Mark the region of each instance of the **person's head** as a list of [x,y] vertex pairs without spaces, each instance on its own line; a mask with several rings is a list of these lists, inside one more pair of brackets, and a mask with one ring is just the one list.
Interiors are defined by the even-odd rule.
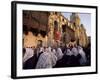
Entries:
[[61,41],[60,43],[60,47],[63,47],[63,43]]
[[58,40],[56,40],[57,47],[60,47],[60,41]]
[[40,49],[40,52],[44,52],[44,48],[42,46]]
[[46,47],[45,52],[51,53],[51,47]]
[[66,48],[70,48],[70,47],[68,43],[66,43]]
[[41,41],[43,40],[38,40],[37,45],[38,47],[42,47],[43,42]]
[[77,44],[75,42],[74,47],[77,47]]
[[71,48],[73,49],[71,50],[74,56],[77,56],[78,54],[78,52],[77,48],[73,47],[75,48]]
[[44,47],[44,52],[47,52],[48,50],[48,48],[46,47]]
[[67,46],[70,48],[72,47],[72,43],[70,41]]
[[35,46],[32,46],[33,51],[35,48]]
[[52,48],[56,48],[57,47],[57,43],[58,42],[54,41],[53,42]]

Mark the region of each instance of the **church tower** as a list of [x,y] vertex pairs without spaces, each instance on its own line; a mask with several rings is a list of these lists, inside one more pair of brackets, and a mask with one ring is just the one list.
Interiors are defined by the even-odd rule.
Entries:
[[71,14],[70,19],[71,23],[75,25],[76,26],[80,26],[80,18],[78,13],[72,13],[72,16]]
[[88,43],[88,41],[86,31],[84,26],[81,22],[81,20],[78,13],[72,13],[70,17],[70,21],[72,25],[71,28],[75,31],[75,35],[76,41],[79,40],[79,45],[84,46],[82,47],[86,47]]

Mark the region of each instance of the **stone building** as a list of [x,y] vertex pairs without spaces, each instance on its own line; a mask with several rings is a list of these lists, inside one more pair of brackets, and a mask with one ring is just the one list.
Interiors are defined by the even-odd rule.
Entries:
[[41,11],[43,12],[39,11],[29,11],[25,10],[24,12],[23,10],[23,35],[24,35],[23,39],[24,43],[23,46],[26,47],[31,47],[35,46],[36,48],[38,40],[42,40],[44,42],[42,43],[46,45],[47,39],[48,25],[48,18],[50,13],[49,12],[45,12]]
[[[61,41],[59,42],[65,43],[65,44],[70,42],[72,38],[73,40],[75,38],[75,34],[73,33],[75,33],[73,29],[70,28],[69,24],[69,20],[63,16],[60,12],[51,12],[48,21],[49,19],[48,23],[50,32],[49,30],[48,35],[48,39],[49,37],[48,41],[49,45],[52,45],[53,41],[56,40]],[[58,36],[57,34],[58,32]]]
[[79,35],[80,33],[79,38],[79,43],[80,45],[85,47],[86,46],[87,46],[89,42],[88,37],[86,33],[86,31],[83,24],[82,25],[81,23],[80,28]]
[[81,20],[80,22],[80,18],[78,14],[79,13],[72,13],[71,17],[70,15],[70,20],[72,25],[75,32],[76,41],[79,40],[79,45],[84,46],[82,47],[86,47],[88,44],[88,37],[86,33],[86,31],[84,26],[81,22],[80,24]]
[[79,15],[78,17],[78,13],[72,13],[71,17],[70,15],[70,20],[69,20],[62,15],[61,12],[54,12],[38,11],[25,11],[27,10],[23,11],[23,32],[24,38],[23,36],[24,45],[22,46],[27,47],[29,47],[36,46],[38,41],[39,40],[43,41],[43,45],[46,46],[52,46],[53,42],[56,40],[66,44],[67,43],[68,43],[72,40],[77,40],[75,41],[79,40],[79,44],[84,47],[87,45],[88,41],[87,34],[86,36],[86,31],[84,27],[84,25],[81,25]]

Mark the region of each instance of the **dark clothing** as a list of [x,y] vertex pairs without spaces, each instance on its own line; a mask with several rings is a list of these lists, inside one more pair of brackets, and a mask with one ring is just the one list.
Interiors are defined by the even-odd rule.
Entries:
[[80,62],[79,61],[81,57],[80,53],[79,55],[76,56],[72,55],[73,56],[65,55],[61,58],[63,59],[58,60],[55,66],[54,67],[54,68],[65,67],[69,67],[80,66]]
[[72,55],[69,59],[69,63],[70,61],[69,66],[80,66],[79,58],[80,60],[81,57],[79,53],[77,56]]
[[23,69],[35,69],[37,63],[40,56],[43,52],[40,52],[38,56],[36,55],[38,54],[34,54],[34,56],[33,56],[26,61],[23,65]]

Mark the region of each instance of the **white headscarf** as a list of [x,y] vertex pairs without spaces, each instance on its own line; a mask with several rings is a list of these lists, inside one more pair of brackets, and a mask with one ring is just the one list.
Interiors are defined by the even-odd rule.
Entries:
[[54,49],[53,48],[52,52],[55,56],[56,54],[56,50]]
[[59,47],[56,52],[57,60],[60,60],[63,56],[63,55],[62,51]]
[[75,47],[73,47],[71,51],[75,57],[76,56],[78,55],[78,49]]
[[84,52],[82,47],[78,46],[78,50],[80,55],[81,55],[80,64],[84,64],[83,65],[85,64],[87,60],[86,57],[85,52]]
[[36,69],[47,68],[51,68],[51,61],[49,61],[49,57],[50,58],[48,54],[45,52],[41,54],[38,60],[36,67]]
[[50,48],[49,46],[48,51],[51,56],[52,67],[53,66],[55,66],[57,61],[57,58],[55,54],[51,51],[51,46]]
[[23,62],[25,62],[34,55],[34,50],[31,48],[26,48],[26,52],[23,58]]
[[37,69],[46,68],[51,68],[55,65],[57,60],[55,55],[53,55],[52,51],[51,53],[51,48],[46,48],[44,53],[41,54],[37,63],[36,67]]
[[73,55],[73,54],[70,49],[67,49],[66,55],[70,55],[69,56]]
[[51,52],[51,47],[48,47],[48,52]]
[[44,52],[44,48],[42,47],[41,47],[39,52]]

